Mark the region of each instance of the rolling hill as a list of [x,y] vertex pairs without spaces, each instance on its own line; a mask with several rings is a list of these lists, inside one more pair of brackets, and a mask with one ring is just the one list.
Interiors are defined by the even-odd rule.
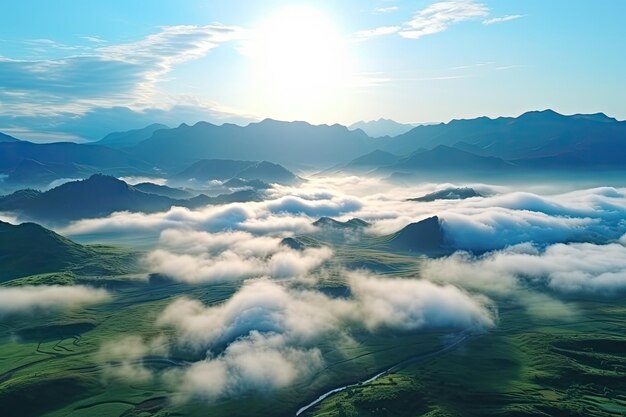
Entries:
[[[24,223],[15,225],[0,221],[0,282],[39,274],[60,273],[60,279],[67,271],[71,276],[72,272],[85,276],[109,276],[129,273],[136,270],[136,261],[135,254],[129,251],[100,245],[90,246],[81,245],[35,223]],[[27,284],[43,280],[32,279],[26,280]],[[46,277],[43,281],[55,281],[48,279],[55,277]]]
[[0,282],[14,278],[42,273],[61,271],[96,255],[94,251],[84,246],[78,244],[34,223],[23,223],[19,225],[14,225],[0,221]]

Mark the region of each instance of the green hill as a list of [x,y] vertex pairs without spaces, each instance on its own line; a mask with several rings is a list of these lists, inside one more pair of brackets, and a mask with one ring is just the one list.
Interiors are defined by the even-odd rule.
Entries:
[[112,275],[129,272],[133,262],[131,254],[122,250],[100,246],[83,246],[37,224],[33,223],[23,223],[17,226],[0,221],[0,283],[11,279],[38,274],[66,271],[74,271],[86,274],[103,275]]

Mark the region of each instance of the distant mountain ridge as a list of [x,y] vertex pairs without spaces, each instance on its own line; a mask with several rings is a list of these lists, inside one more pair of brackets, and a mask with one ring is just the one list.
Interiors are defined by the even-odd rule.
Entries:
[[155,123],[141,129],[137,129],[121,132],[116,132],[110,133],[100,140],[93,143],[100,145],[103,145],[115,148],[126,148],[137,145],[139,143],[151,137],[155,131],[170,128],[166,125]]
[[[501,117],[494,119],[483,117],[466,120],[454,120],[446,124],[419,126],[387,143],[383,150],[402,155],[420,148],[431,149],[441,145],[458,148],[482,156],[490,156],[512,161],[556,156],[568,153],[583,153],[603,145],[605,152],[604,156],[610,157],[609,149],[619,151],[619,155],[626,155],[626,122],[620,122],[601,113],[589,115],[579,115],[566,116],[550,110],[527,112],[516,118],[510,117]],[[602,162],[600,157],[596,162]]]
[[365,121],[360,121],[348,126],[348,130],[355,130],[359,129],[366,133],[369,137],[376,138],[388,136],[392,137],[400,135],[409,131],[416,126],[413,124],[403,124],[390,119],[381,118],[377,120]]
[[375,142],[361,130],[351,131],[340,125],[312,125],[306,122],[284,122],[268,119],[243,127],[231,124],[215,125],[203,121],[191,126],[183,124],[177,128],[157,131],[149,138],[129,150],[134,156],[140,156],[158,166],[179,169],[202,159],[265,160],[291,167],[304,166],[323,166],[348,161],[362,153],[375,149]]
[[218,126],[203,122],[190,126],[184,124],[174,129],[159,129],[160,125],[152,125],[140,130],[114,134],[108,138],[134,144],[121,150],[99,144],[82,144],[68,143],[36,144],[0,135],[0,175],[7,176],[5,184],[31,181],[43,186],[59,178],[82,178],[97,172],[118,176],[171,176],[202,160],[267,161],[293,169],[321,169],[333,167],[329,172],[433,172],[445,175],[449,169],[457,173],[469,168],[482,174],[505,171],[512,174],[545,170],[577,171],[586,170],[626,170],[626,123],[600,113],[563,115],[550,110],[526,112],[518,117],[478,118],[431,125],[418,126],[396,137],[372,138],[360,129],[352,130],[340,125],[314,125],[304,122],[282,122],[269,119],[243,127],[230,124]]

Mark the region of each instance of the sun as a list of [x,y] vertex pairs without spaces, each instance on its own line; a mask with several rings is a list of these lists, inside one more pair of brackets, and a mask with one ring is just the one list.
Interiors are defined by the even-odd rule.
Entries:
[[309,111],[321,106],[335,99],[348,82],[350,71],[349,56],[345,41],[331,20],[319,10],[302,7],[293,7],[281,11],[271,16],[259,25],[251,42],[250,55],[252,59],[252,68],[257,89],[261,91],[264,104],[284,114]]

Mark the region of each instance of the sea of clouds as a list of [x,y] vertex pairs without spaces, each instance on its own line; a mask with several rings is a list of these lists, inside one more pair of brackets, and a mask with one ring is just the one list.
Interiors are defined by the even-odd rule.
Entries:
[[[169,302],[154,323],[167,336],[144,340],[132,334],[120,339],[125,349],[116,350],[108,344],[102,347],[102,361],[117,363],[110,374],[143,380],[161,377],[177,392],[180,400],[195,396],[213,400],[246,392],[279,389],[310,377],[326,366],[320,342],[327,339],[350,344],[352,332],[411,331],[425,328],[486,330],[498,324],[494,299],[515,297],[531,314],[566,320],[577,313],[564,298],[572,294],[611,297],[626,290],[626,189],[606,187],[561,191],[558,187],[512,188],[482,184],[470,185],[484,197],[426,202],[407,200],[456,185],[450,184],[397,185],[377,179],[358,177],[319,177],[295,187],[275,186],[267,192],[265,201],[219,205],[192,210],[179,207],[153,214],[119,212],[103,218],[78,220],[57,231],[72,236],[113,233],[122,236],[149,231],[159,236],[141,261],[147,272],[161,274],[190,285],[210,285],[216,282],[233,282],[240,286],[232,297],[220,305],[207,305],[195,298],[181,297]],[[422,261],[420,271],[412,279],[383,276],[364,270],[351,271],[335,262],[335,249],[331,243],[298,251],[281,243],[286,236],[313,235],[324,241],[326,231],[311,225],[318,217],[329,216],[345,221],[356,216],[373,224],[363,232],[366,237],[387,235],[435,214],[440,218],[447,245],[455,252],[450,256]],[[140,359],[164,346],[190,349],[205,359],[157,375],[143,365]],[[326,294],[316,286],[331,269],[346,288],[346,296],[338,297]],[[350,234],[351,243],[360,237]]]

